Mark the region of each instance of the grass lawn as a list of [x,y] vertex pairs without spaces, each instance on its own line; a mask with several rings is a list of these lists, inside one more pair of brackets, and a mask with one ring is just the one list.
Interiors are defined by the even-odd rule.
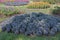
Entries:
[[13,33],[1,32],[0,35],[0,40],[60,40],[60,34],[58,33],[57,35],[53,36],[39,36],[41,37],[37,36],[32,37],[30,36],[26,36],[22,34],[18,35],[13,34]]
[[0,22],[4,21],[4,20],[8,18],[3,18],[5,17],[1,18],[0,17]]

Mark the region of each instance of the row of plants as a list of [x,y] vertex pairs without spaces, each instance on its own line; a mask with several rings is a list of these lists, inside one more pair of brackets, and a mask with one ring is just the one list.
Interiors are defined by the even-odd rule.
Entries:
[[51,4],[60,3],[60,0],[30,0],[36,2],[42,1],[45,2],[49,2]]
[[1,7],[0,10],[0,14],[2,14],[6,16],[11,16],[15,14],[17,14],[24,13],[19,10],[13,7]]
[[29,3],[27,6],[27,8],[38,9],[43,9],[50,8],[50,4],[47,2],[31,2],[33,3]]
[[[16,14],[21,14],[24,13],[22,10],[19,9],[17,9],[13,7],[13,8],[12,7],[2,7],[0,8],[0,15],[3,15],[4,16],[5,15],[5,16],[11,16]],[[60,15],[60,7],[59,6],[55,6],[54,8],[51,8],[51,10],[49,10],[51,14],[52,13],[53,15]],[[36,9],[38,6],[36,6]],[[33,8],[32,6],[31,8]],[[38,2],[35,2],[38,3]],[[40,4],[43,5],[41,4],[42,2]],[[41,7],[43,8],[42,6]],[[37,4],[36,4],[37,5]],[[33,6],[33,5],[32,5]],[[35,8],[35,7],[34,7]],[[1,17],[1,16],[0,17]]]

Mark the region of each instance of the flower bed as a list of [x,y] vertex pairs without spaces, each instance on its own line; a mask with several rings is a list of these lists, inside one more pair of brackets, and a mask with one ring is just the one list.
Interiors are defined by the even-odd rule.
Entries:
[[38,9],[45,9],[50,7],[50,4],[47,2],[33,2],[29,4],[28,3],[27,8]]

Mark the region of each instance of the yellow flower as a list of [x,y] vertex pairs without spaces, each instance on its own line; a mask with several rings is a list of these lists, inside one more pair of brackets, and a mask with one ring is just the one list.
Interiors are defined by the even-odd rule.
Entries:
[[31,7],[36,8],[40,8],[49,7],[51,5],[47,2],[33,2],[29,4],[28,5],[29,9]]

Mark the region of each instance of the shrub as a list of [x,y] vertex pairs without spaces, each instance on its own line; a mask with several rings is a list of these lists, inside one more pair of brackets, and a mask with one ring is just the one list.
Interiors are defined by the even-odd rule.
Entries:
[[52,14],[55,15],[60,15],[60,7],[56,6],[52,11]]
[[27,8],[33,8],[36,9],[34,8],[39,9],[43,9],[51,7],[49,6],[51,5],[47,2],[33,2],[29,4],[28,3]]

